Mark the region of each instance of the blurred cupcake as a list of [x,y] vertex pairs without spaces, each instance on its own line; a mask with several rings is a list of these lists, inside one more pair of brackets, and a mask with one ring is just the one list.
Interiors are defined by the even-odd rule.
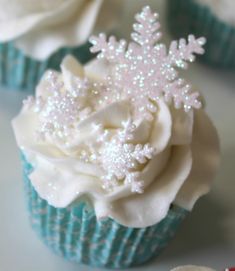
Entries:
[[181,40],[179,48],[177,42],[172,42],[168,53],[164,44],[158,42],[161,36],[156,14],[151,11],[149,7],[145,7],[136,17],[137,22],[134,26],[133,40],[128,47],[124,39],[119,42],[112,36],[107,40],[104,34],[91,38],[92,52],[99,53],[98,59],[83,67],[71,56],[66,56],[61,65],[61,72],[49,71],[44,75],[36,90],[36,98],[30,97],[26,100],[20,113],[13,121],[13,127],[22,155],[28,203],[32,225],[44,242],[57,253],[70,260],[101,267],[121,268],[140,264],[159,254],[169,243],[186,215],[193,207],[198,198],[208,192],[217,167],[219,154],[217,133],[208,117],[201,107],[197,92],[193,92],[189,84],[177,76],[176,68],[186,67],[186,62],[194,59],[194,53],[202,53],[203,38],[196,39],[190,35],[188,42]]
[[197,266],[189,265],[185,265],[187,266],[181,266],[173,269],[170,271],[214,271],[216,270],[207,267]]
[[190,33],[200,36],[205,36],[207,40],[205,47],[206,53],[200,57],[203,61],[216,67],[231,68],[235,68],[235,15],[234,17],[235,9],[235,2],[232,0],[168,0],[168,14],[169,28],[176,38],[187,35]]
[[93,0],[89,1],[85,0],[55,0],[51,1],[39,0],[35,1],[21,0],[0,0],[1,9],[0,12],[0,84],[12,89],[22,89],[33,90],[44,72],[47,68],[58,69],[64,56],[69,53],[74,55],[83,63],[87,62],[92,56],[89,51],[89,47],[88,38],[93,31],[108,30],[113,28],[120,14],[121,1],[117,0]]

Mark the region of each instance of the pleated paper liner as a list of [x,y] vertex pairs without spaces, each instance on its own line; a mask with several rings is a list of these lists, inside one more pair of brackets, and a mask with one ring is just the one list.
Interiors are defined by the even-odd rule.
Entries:
[[167,15],[168,22],[169,28],[174,37],[178,39],[193,34],[197,37],[204,36],[207,40],[205,47],[205,54],[198,57],[200,60],[213,66],[223,68],[235,68],[235,26],[230,25],[222,21],[213,14],[208,7],[200,4],[193,0],[168,0]]
[[132,266],[139,265],[160,254],[174,236],[178,228],[188,212],[180,207],[175,206],[170,209],[167,216],[159,223],[153,226],[139,229],[126,227],[121,225],[109,218],[97,221],[94,211],[84,202],[77,203],[67,208],[55,208],[49,205],[45,200],[41,199],[32,186],[30,181],[27,175],[32,171],[32,167],[22,155],[26,196],[31,223],[33,228],[45,244],[57,254],[68,260],[96,267],[117,268],[124,268]]
[[59,50],[52,55],[47,59],[43,61],[39,61],[34,59],[30,57],[25,56],[20,50],[14,47],[13,43],[0,43],[0,84],[10,90],[22,90],[30,92],[34,92],[35,88],[39,81],[41,77],[47,69],[59,70],[62,60],[67,54],[71,54],[74,56],[83,64],[87,62],[96,55],[90,53],[89,49],[90,45],[88,41],[87,43],[79,47],[70,47],[63,48]]

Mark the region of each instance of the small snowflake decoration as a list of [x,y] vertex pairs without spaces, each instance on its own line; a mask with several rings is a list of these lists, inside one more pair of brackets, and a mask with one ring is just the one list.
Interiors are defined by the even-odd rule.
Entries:
[[124,184],[131,184],[131,191],[134,193],[143,193],[144,183],[140,178],[140,175],[138,169],[139,165],[144,164],[154,156],[155,149],[148,144],[143,145],[139,144],[135,145],[121,142],[118,138],[114,138],[111,142],[106,142],[103,149],[101,153],[100,159],[102,166],[107,173],[108,174],[102,177],[103,183],[103,188],[106,190],[112,190],[116,187],[121,185],[124,179]]
[[[34,110],[40,113],[39,117],[41,122],[38,132],[39,139],[44,140],[48,135],[54,139],[62,141],[66,141],[68,137],[72,135],[72,133],[76,127],[75,126],[79,119],[84,118],[84,114],[87,116],[90,112],[89,108],[86,108],[83,103],[83,98],[86,97],[89,86],[88,81],[85,79],[83,80],[79,78],[72,78],[70,87],[71,88],[67,89],[61,79],[58,73],[53,71],[49,71],[46,75],[44,79],[44,83],[46,92],[47,93],[46,97],[40,96],[40,95],[36,97],[35,106]],[[30,100],[26,103],[30,104]]]
[[198,99],[199,92],[191,92],[191,86],[178,76],[176,68],[187,68],[187,61],[192,62],[195,60],[194,54],[201,54],[205,52],[202,47],[205,43],[205,38],[196,39],[192,34],[188,38],[188,43],[184,38],[178,42],[172,41],[168,53],[165,45],[160,43],[161,34],[159,31],[160,25],[158,21],[158,15],[152,12],[149,6],[143,8],[142,12],[136,15],[137,22],[133,26],[135,32],[131,35],[133,41],[127,46],[126,40],[116,41],[115,37],[110,37],[107,42],[106,34],[101,34],[97,37],[91,37],[90,41],[93,45],[91,52],[95,53],[99,52],[98,57],[107,59],[110,63],[115,64],[113,73],[107,79],[107,85],[109,85],[109,89],[116,90],[116,95],[117,99],[130,98],[134,106],[135,114],[137,118],[145,118],[152,121],[152,115],[156,110],[156,103],[160,97],[164,97],[167,102],[173,101],[176,108],[183,106],[186,112],[193,108],[199,109],[202,105]]

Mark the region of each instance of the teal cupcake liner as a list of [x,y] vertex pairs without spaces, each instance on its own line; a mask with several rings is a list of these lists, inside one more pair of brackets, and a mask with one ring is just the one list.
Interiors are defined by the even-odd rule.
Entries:
[[224,68],[235,68],[235,27],[226,23],[222,21],[213,14],[208,7],[200,4],[193,0],[168,0],[168,5],[167,12],[168,22],[169,28],[171,32],[177,39],[188,36],[189,34],[193,34],[197,37],[204,36],[207,40],[205,47],[205,54],[197,57],[206,63],[207,63],[213,66]]
[[124,268],[132,266],[139,265],[160,254],[174,236],[178,228],[188,212],[180,207],[175,206],[170,209],[167,216],[159,223],[153,226],[139,229],[137,228],[129,228],[121,225],[109,218],[97,221],[94,211],[84,202],[77,203],[67,208],[55,208],[49,205],[45,200],[41,199],[32,186],[28,176],[33,168],[27,161],[23,155],[22,157],[24,173],[25,188],[30,220],[33,228],[45,244],[57,254],[68,260],[96,267],[117,268]]
[[70,47],[62,48],[56,52],[47,59],[43,61],[39,61],[27,56],[22,53],[19,49],[15,48],[13,43],[0,43],[0,84],[8,89],[13,90],[24,90],[33,92],[36,86],[44,72],[48,69],[59,70],[61,62],[67,54],[71,54],[74,56],[83,64],[85,63],[94,57],[94,54],[91,54],[89,50],[90,44],[88,41],[87,43],[79,47]]

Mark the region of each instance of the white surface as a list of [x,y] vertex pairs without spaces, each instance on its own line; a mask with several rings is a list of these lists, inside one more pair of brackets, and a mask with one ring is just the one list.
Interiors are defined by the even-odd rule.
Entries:
[[[139,268],[134,268],[130,270],[144,270],[149,271],[154,270],[167,271],[176,266],[190,264],[209,266],[221,271],[224,267],[235,265],[235,161],[235,72],[227,72],[211,69],[201,64],[192,65],[191,70],[187,72],[187,76],[191,81],[203,94],[207,102],[207,111],[217,127],[221,140],[222,158],[221,167],[212,190],[208,196],[200,200],[179,231],[176,237],[162,255],[151,262]],[[0,271],[29,271],[33,270],[54,271],[83,271],[96,270],[88,267],[66,262],[45,247],[30,228],[25,207],[20,163],[17,149],[10,124],[11,119],[17,114],[21,106],[22,99],[26,97],[26,94],[9,91],[0,90],[0,194]],[[132,21],[134,10],[138,11],[143,4],[154,3],[151,7],[156,8],[159,4],[161,9],[162,0],[155,1],[128,0],[125,19],[122,24]],[[130,30],[130,26],[123,28],[125,32]]]

